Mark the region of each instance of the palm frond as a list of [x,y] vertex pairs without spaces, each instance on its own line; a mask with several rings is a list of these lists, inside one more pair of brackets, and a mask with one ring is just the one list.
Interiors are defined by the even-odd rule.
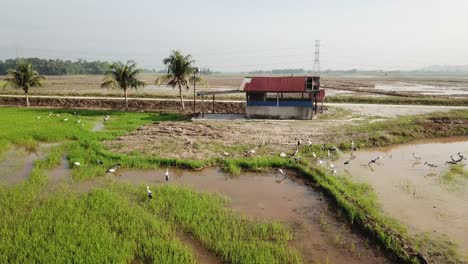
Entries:
[[23,89],[27,94],[30,87],[38,87],[42,86],[42,80],[47,79],[41,75],[35,70],[33,68],[31,64],[24,61],[19,61],[17,65],[16,69],[9,69],[7,78],[5,79],[6,81],[5,87],[10,86]]
[[112,63],[109,68],[110,69],[106,72],[106,76],[101,85],[101,87],[118,87],[125,90],[128,88],[132,88],[136,89],[141,86],[143,86],[146,84],[144,82],[138,79],[138,74],[140,73],[140,69],[137,69],[136,63],[132,61],[128,61],[127,63],[117,62]]

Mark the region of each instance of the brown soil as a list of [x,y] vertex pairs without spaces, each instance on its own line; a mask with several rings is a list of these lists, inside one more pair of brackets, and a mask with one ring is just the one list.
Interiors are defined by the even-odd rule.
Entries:
[[144,126],[135,131],[120,137],[116,141],[107,142],[107,147],[113,150],[126,153],[135,151],[153,155],[158,155],[166,157],[189,158],[203,159],[209,157],[224,157],[223,152],[228,152],[231,157],[237,157],[244,156],[249,149],[256,149],[255,155],[278,155],[282,152],[288,153],[292,151],[299,140],[306,143],[308,139],[314,143],[322,142],[331,138],[329,129],[344,124],[351,124],[356,121],[351,119],[345,120],[317,120],[300,121],[254,120],[231,120],[227,121],[213,120],[200,120],[189,122],[166,122],[156,123]]

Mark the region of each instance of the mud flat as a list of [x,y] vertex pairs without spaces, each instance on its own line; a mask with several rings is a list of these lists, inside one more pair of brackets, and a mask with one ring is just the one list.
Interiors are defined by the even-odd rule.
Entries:
[[228,197],[231,201],[230,206],[235,210],[257,219],[277,220],[292,226],[295,232],[295,237],[291,243],[301,251],[304,259],[304,263],[391,263],[375,246],[360,235],[355,233],[332,212],[327,201],[313,188],[304,184],[293,171],[286,171],[286,176],[274,172],[256,173],[247,172],[237,177],[228,176],[216,168],[208,168],[201,171],[191,171],[170,169],[170,179],[167,183],[164,178],[165,170],[123,170],[117,175],[109,176],[116,180],[134,184],[172,184],[188,186],[202,192],[216,192]]
[[[359,151],[355,153],[356,158],[351,161],[350,165],[343,165],[344,161],[349,159],[349,154],[344,154],[343,158],[336,162],[339,174],[347,175],[358,181],[369,183],[375,190],[385,212],[408,226],[411,233],[427,232],[437,236],[445,236],[453,240],[459,245],[461,253],[466,257],[468,253],[468,179],[461,176],[450,181],[445,180],[444,176],[451,167],[444,162],[451,160],[451,154],[456,160],[458,151],[468,157],[468,137],[441,139],[420,141],[415,143],[375,149],[370,151]],[[368,161],[382,155],[382,159],[375,164],[368,165]],[[425,161],[438,167],[432,167],[424,164]],[[420,158],[414,158],[413,153]]]

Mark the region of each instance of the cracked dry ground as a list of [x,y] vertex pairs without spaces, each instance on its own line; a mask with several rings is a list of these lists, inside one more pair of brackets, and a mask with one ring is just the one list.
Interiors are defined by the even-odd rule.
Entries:
[[276,155],[282,152],[291,152],[295,147],[298,140],[306,141],[310,140],[314,143],[330,142],[338,140],[340,135],[345,136],[346,131],[339,131],[338,127],[345,124],[356,124],[363,120],[358,118],[344,119],[337,120],[321,120],[321,119],[301,121],[255,120],[196,121],[180,122],[164,122],[145,125],[136,130],[113,141],[106,142],[107,149],[123,153],[133,153],[137,152],[152,155],[167,157],[202,159],[223,156],[224,151],[229,152],[231,157],[242,157],[249,149],[255,149],[257,155]]

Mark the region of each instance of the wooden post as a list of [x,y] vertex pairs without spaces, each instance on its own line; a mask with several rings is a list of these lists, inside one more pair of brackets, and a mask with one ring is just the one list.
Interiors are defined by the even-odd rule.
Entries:
[[202,99],[202,117],[204,117],[204,95],[203,94],[201,95]]
[[315,109],[315,116],[317,116],[317,107],[318,109],[317,100],[317,91],[314,91],[314,98],[313,96],[315,103],[314,109],[315,107],[314,111]]
[[212,113],[215,113],[215,95],[213,94],[212,109]]

